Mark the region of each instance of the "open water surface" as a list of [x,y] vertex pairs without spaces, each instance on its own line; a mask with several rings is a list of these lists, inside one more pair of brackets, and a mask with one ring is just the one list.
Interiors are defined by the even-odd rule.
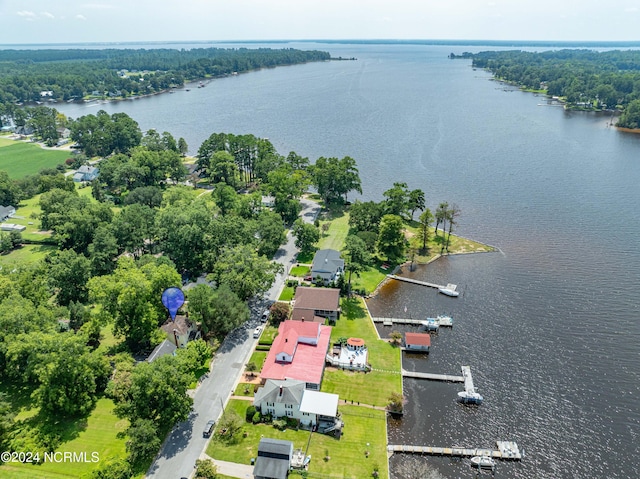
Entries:
[[[481,407],[464,407],[454,401],[460,385],[408,379],[404,383],[407,413],[402,421],[389,421],[389,442],[442,446],[493,447],[496,440],[515,440],[527,455],[521,463],[499,463],[495,477],[544,478],[636,478],[640,454],[640,310],[638,296],[640,289],[640,135],[623,134],[608,126],[609,116],[563,112],[562,108],[545,106],[545,99],[493,82],[485,71],[473,71],[468,60],[448,60],[447,53],[482,50],[476,46],[289,44],[293,47],[326,49],[335,56],[356,57],[358,61],[337,61],[271,69],[211,81],[206,87],[118,103],[58,106],[61,111],[74,118],[103,109],[109,113],[126,112],[145,130],[152,128],[185,138],[193,155],[211,132],[251,133],[271,140],[281,154],[292,150],[313,160],[321,156],[351,156],[358,161],[365,199],[379,200],[395,180],[424,190],[432,212],[441,200],[457,204],[462,212],[457,233],[497,246],[500,252],[443,258],[410,274],[433,282],[458,284],[462,294],[456,299],[445,297],[428,288],[390,282],[368,303],[373,315],[402,317],[406,314],[419,318],[444,313],[454,316],[455,326],[434,336],[429,358],[405,357],[405,369],[458,374],[461,363],[471,365],[476,387],[486,400]],[[467,461],[425,457],[420,459],[447,477],[475,477]],[[395,455],[390,461],[396,478],[405,456]],[[392,330],[380,327],[383,336]]]

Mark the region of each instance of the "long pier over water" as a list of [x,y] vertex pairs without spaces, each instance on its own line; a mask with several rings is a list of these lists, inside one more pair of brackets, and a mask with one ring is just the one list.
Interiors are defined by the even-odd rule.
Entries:
[[388,274],[387,277],[397,280],[406,282],[425,286],[438,289],[443,288],[451,287],[452,291],[456,289],[456,285],[448,284],[450,285],[439,285],[437,284],[405,277],[392,274]]
[[497,450],[482,448],[441,447],[433,446],[403,445],[388,445],[387,448],[388,453],[414,453],[430,455],[466,457],[483,456],[489,456],[495,459],[512,460],[521,460],[524,456],[524,452],[521,453],[516,443],[511,441],[496,441]]

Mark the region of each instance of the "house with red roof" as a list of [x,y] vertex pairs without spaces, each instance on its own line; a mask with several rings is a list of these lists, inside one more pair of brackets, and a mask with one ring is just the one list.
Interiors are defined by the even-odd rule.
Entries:
[[281,323],[278,330],[278,334],[275,338],[264,364],[260,377],[263,384],[269,379],[278,380],[292,379],[304,382],[306,389],[319,390],[323,378],[325,362],[330,342],[331,327],[323,325],[317,322],[307,321],[286,320]]
[[430,344],[431,340],[430,334],[426,333],[416,333],[407,332],[405,335],[405,347],[407,351],[425,352],[429,352]]

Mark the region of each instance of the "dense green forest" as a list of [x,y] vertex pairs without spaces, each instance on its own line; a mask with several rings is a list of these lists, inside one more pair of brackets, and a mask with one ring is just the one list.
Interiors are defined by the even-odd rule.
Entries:
[[153,93],[181,85],[186,81],[204,78],[221,76],[263,68],[317,61],[330,60],[330,53],[319,51],[305,51],[293,49],[245,48],[230,49],[212,48],[201,48],[186,50],[160,49],[120,49],[0,50],[0,105],[8,105],[46,100],[63,101],[80,100],[92,94],[103,96],[125,97]]
[[[95,115],[86,115],[68,125],[84,153],[74,154],[67,166],[77,168],[90,160],[85,153],[98,152],[107,156],[98,163],[100,175],[89,187],[80,187],[64,174],[65,165],[15,180],[0,170],[0,204],[14,204],[22,214],[28,200],[42,237],[28,242],[47,246],[49,253],[41,260],[0,268],[0,443],[4,451],[34,451],[39,462],[46,451],[56,450],[74,438],[74,431],[95,413],[103,416],[112,430],[118,420],[125,439],[113,436],[106,447],[114,455],[82,477],[121,478],[143,473],[160,447],[162,439],[174,424],[187,418],[193,402],[186,392],[208,368],[212,349],[230,331],[249,319],[248,300],[269,290],[282,266],[269,260],[286,240],[285,223],[291,223],[300,213],[299,199],[311,184],[333,202],[342,202],[349,191],[362,191],[354,159],[320,158],[315,165],[293,152],[281,156],[269,141],[250,134],[213,133],[198,149],[198,161],[191,175],[183,162],[181,143],[168,132],[141,131],[136,121],[122,113],[110,115],[101,110]],[[207,272],[210,283],[197,285],[187,291],[189,317],[198,322],[205,341],[192,341],[174,355],[134,365],[167,336],[158,328],[168,317],[161,301],[162,290]],[[0,254],[18,253],[25,245],[20,232],[0,233]],[[275,197],[275,208],[265,207],[260,199],[267,194]],[[208,190],[196,189],[186,181],[206,183]],[[34,414],[15,416],[25,407]],[[317,232],[317,226],[305,225]]]
[[640,100],[640,50],[616,50],[600,52],[592,50],[565,49],[538,53],[521,51],[485,51],[473,55],[472,66],[479,68],[484,68],[492,72],[496,78],[517,84],[527,89],[544,91],[549,95],[561,97],[566,100],[568,108],[591,110],[620,110],[624,111],[617,125],[622,127],[637,128],[640,120],[634,112],[639,110]]

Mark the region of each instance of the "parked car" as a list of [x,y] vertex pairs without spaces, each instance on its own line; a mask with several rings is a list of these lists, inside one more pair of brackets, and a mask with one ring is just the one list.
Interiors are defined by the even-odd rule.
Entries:
[[263,327],[259,326],[257,327],[256,327],[253,333],[253,338],[255,339],[259,338]]
[[265,323],[268,319],[270,315],[270,310],[268,309],[262,313],[261,320],[261,322]]
[[215,421],[213,420],[209,420],[206,425],[203,432],[203,437],[207,438],[210,437],[214,429],[215,425]]

